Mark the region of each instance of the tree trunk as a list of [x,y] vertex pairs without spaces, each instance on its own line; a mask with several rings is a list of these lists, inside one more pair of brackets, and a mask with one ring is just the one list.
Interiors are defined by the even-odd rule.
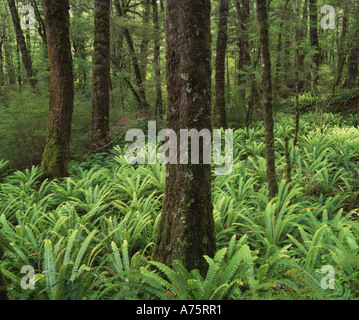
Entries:
[[[303,42],[307,37],[308,33],[308,0],[304,0],[303,11],[303,18],[298,25],[299,31],[299,42]],[[305,50],[301,49],[300,48],[299,59],[299,63],[298,61],[299,66],[299,70],[303,71],[304,70],[305,58],[306,54]],[[302,89],[304,85],[304,81],[300,81],[299,88],[300,91]]]
[[345,84],[344,86],[349,89],[354,87],[357,83],[358,72],[359,44],[359,26],[358,26],[355,33],[354,38],[352,41],[353,45],[351,51],[348,61],[348,70]]
[[256,58],[254,59],[253,70],[253,71],[250,77],[251,86],[251,90],[250,97],[248,104],[248,108],[246,118],[246,127],[248,128],[251,124],[253,120],[253,115],[255,111],[255,97],[257,92],[256,73],[258,62],[260,58],[260,50],[257,51],[259,52],[255,54]]
[[31,0],[31,3],[34,8],[36,19],[39,25],[38,30],[39,34],[42,39],[43,43],[46,47],[47,43],[45,26],[45,24],[39,10],[36,0]]
[[[290,0],[286,0],[283,7],[281,14],[281,21],[279,27],[279,31],[277,49],[276,55],[277,54],[275,79],[275,87],[274,85],[275,95],[276,101],[278,101],[280,93],[280,90],[283,85],[283,82],[281,84],[281,78],[279,74],[282,72],[283,66],[283,59],[282,55],[283,55],[282,51],[283,43],[283,34],[286,34],[287,32],[286,26],[284,26],[284,22],[286,24],[289,18],[288,13],[287,7]],[[285,62],[289,59],[289,55],[283,54],[286,58]],[[285,81],[284,81],[285,84],[287,82]]]
[[161,78],[160,57],[160,31],[159,18],[158,11],[157,0],[152,0],[153,18],[153,22],[155,31],[154,38],[154,69],[155,73],[156,93],[156,107],[155,105],[156,121],[161,122],[163,118],[163,110],[162,103],[163,105],[162,96]]
[[22,60],[26,70],[30,85],[32,89],[35,89],[37,81],[35,78],[35,75],[33,70],[31,58],[28,50],[26,45],[26,41],[21,28],[20,20],[16,6],[15,1],[16,0],[8,0],[8,4],[10,9],[13,23],[15,30],[17,42],[21,51],[22,56]]
[[50,65],[50,105],[46,144],[43,156],[42,167],[45,175],[49,178],[55,178],[67,176],[68,172],[69,148],[74,97],[74,90],[71,47],[69,32],[69,0],[60,1],[56,0],[43,0],[49,61]]
[[[239,25],[239,31],[240,29],[239,37],[237,43],[239,50],[238,69],[237,78],[239,87],[246,83],[246,79],[242,72],[247,72],[247,67],[250,66],[251,62],[249,51],[250,51],[249,47],[248,28],[247,24],[248,24],[250,16],[250,4],[249,0],[236,0],[236,8],[237,18]],[[246,93],[244,88],[241,88],[239,94],[240,99],[242,100],[241,103],[245,104]]]
[[92,74],[92,127],[91,144],[92,150],[96,150],[108,144],[110,139],[109,117],[110,101],[110,0],[94,0],[94,48]]
[[5,42],[4,45],[4,50],[5,60],[6,70],[10,86],[11,85],[15,85],[16,83],[15,69],[11,52],[11,48],[8,42]]
[[262,78],[263,104],[265,133],[266,153],[267,175],[269,191],[269,198],[275,197],[278,192],[278,186],[276,178],[275,161],[274,138],[274,124],[272,112],[273,97],[272,92],[271,65],[269,46],[269,30],[268,21],[267,0],[257,0],[257,16],[259,27],[259,40],[261,52]]
[[6,71],[10,85],[15,85],[16,83],[15,68],[13,62],[14,59],[13,59],[11,51],[11,48],[7,40],[4,44],[4,51],[5,59]]
[[[140,46],[140,53],[141,63],[140,61],[141,69],[141,77],[143,82],[145,82],[147,77],[148,54],[148,47],[150,39],[148,35],[148,32],[144,32]],[[150,18],[151,0],[145,0],[144,2],[144,6],[143,23],[145,27],[146,28],[147,28],[149,23],[150,23]]]
[[312,93],[315,97],[317,93],[318,77],[318,70],[320,62],[319,42],[318,37],[318,25],[317,0],[309,0],[309,5],[310,27],[310,44],[313,51],[312,57],[311,74],[311,84]]
[[[122,30],[127,43],[134,70],[137,84],[138,88],[138,92],[137,94],[140,98],[140,104],[139,102],[140,111],[145,114],[149,112],[144,88],[143,83],[139,61],[135,50],[132,38],[129,31],[127,27],[123,27]],[[122,18],[123,14],[120,1],[116,0],[115,2],[115,6],[117,11],[117,15]]]
[[4,41],[2,37],[0,40],[0,86],[4,86],[4,67],[3,69],[4,64],[3,47],[3,45]]
[[[178,135],[181,129],[211,129],[211,37],[210,20],[211,4],[210,0],[167,0],[167,86],[168,94],[167,117],[167,128],[174,130]],[[155,248],[153,258],[169,265],[175,259],[179,259],[188,270],[198,269],[204,275],[208,266],[203,257],[204,255],[213,256],[216,244],[214,230],[213,207],[211,199],[211,165],[205,164],[167,164],[166,170],[167,174],[163,210],[159,224]],[[179,152],[179,136],[178,138],[177,148]],[[204,152],[200,151],[201,160]],[[198,149],[202,150],[203,142]]]
[[335,90],[336,88],[339,84],[341,80],[342,73],[346,58],[345,49],[345,42],[347,34],[348,28],[348,10],[345,8],[343,19],[342,28],[341,38],[339,41],[339,50],[338,54],[337,71],[337,77],[335,82],[334,80],[333,91],[333,97],[335,94]]
[[[300,125],[300,114],[299,99],[300,83],[299,70],[300,64],[299,66],[300,60],[299,46],[300,44],[300,31],[298,27],[297,18],[297,0],[293,0],[293,15],[294,21],[295,41],[295,45],[296,49],[295,54],[295,71],[296,93],[296,113],[295,130],[295,134],[293,142],[294,149],[296,147],[298,140]],[[286,156],[288,151],[288,147],[287,146],[288,142],[286,142]],[[287,164],[289,160],[287,158]]]
[[225,61],[227,46],[228,37],[227,32],[228,26],[229,0],[220,0],[220,12],[218,32],[217,45],[216,61],[215,65],[216,71],[215,79],[216,101],[216,123],[218,128],[227,128],[226,111],[225,86]]

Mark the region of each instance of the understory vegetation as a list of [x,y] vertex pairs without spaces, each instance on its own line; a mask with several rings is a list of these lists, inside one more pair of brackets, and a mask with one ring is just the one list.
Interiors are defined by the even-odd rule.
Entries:
[[[232,175],[213,177],[212,187],[217,251],[214,258],[206,257],[208,272],[204,277],[196,270],[186,270],[178,260],[169,267],[151,260],[157,228],[162,208],[165,180],[165,167],[159,164],[153,165],[132,166],[127,163],[124,156],[125,146],[119,145],[109,152],[88,156],[86,161],[70,163],[70,177],[61,180],[43,181],[39,167],[13,172],[7,171],[7,162],[0,162],[0,237],[5,257],[0,263],[10,299],[89,299],[139,299],[143,300],[164,299],[202,300],[235,299],[359,299],[359,152],[359,130],[353,126],[357,120],[356,116],[324,113],[302,115],[301,129],[297,146],[293,147],[294,118],[288,115],[278,114],[275,126],[275,145],[279,191],[277,197],[268,200],[263,122],[254,123],[247,129],[236,130],[234,134],[234,161]],[[35,290],[21,288],[22,268],[25,264],[35,268]],[[323,289],[323,266],[332,266],[335,271],[334,288]],[[290,163],[286,159],[285,141],[289,137],[288,151]],[[291,179],[286,175],[290,165]]]

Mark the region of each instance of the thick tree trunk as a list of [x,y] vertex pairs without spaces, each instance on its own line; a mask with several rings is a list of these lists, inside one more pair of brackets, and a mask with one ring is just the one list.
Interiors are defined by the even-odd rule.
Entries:
[[[179,149],[179,135],[180,129],[207,129],[211,130],[211,41],[210,18],[211,4],[210,0],[167,0],[167,85],[168,95],[167,118],[167,128],[172,129],[178,134],[178,151]],[[211,165],[205,164],[168,164],[166,168],[167,172],[163,210],[159,224],[155,248],[153,258],[169,265],[175,259],[181,260],[187,269],[199,269],[202,274],[206,273],[207,265],[202,255],[214,256],[215,242],[213,208],[211,197]],[[200,143],[200,160],[203,156],[202,143]]]
[[92,74],[92,125],[91,144],[92,150],[96,150],[108,144],[110,139],[109,117],[110,103],[110,0],[94,0],[94,46]]
[[32,89],[35,89],[37,81],[35,78],[35,75],[33,69],[31,58],[27,47],[25,38],[21,28],[20,20],[16,6],[15,1],[16,0],[8,0],[8,4],[10,9],[13,23],[15,30],[17,42],[21,51],[22,56],[22,60],[26,70],[30,85]]
[[44,8],[50,70],[51,79],[50,82],[50,105],[46,145],[45,150],[43,155],[42,166],[45,176],[52,178],[65,177],[68,173],[69,147],[71,132],[71,127],[74,97],[74,90],[71,47],[69,32],[69,0],[60,1],[56,0],[43,0]]
[[278,192],[278,186],[276,178],[275,158],[274,141],[274,124],[272,110],[273,99],[272,92],[271,65],[269,46],[269,28],[268,23],[267,0],[257,0],[257,16],[259,27],[259,40],[261,51],[262,80],[263,102],[265,134],[266,152],[267,174],[269,193],[269,198],[275,197]]
[[216,71],[215,79],[216,101],[216,124],[218,128],[227,128],[226,111],[225,86],[225,61],[227,46],[228,37],[227,32],[228,26],[229,0],[220,0],[220,12],[217,43],[216,61],[215,65]]

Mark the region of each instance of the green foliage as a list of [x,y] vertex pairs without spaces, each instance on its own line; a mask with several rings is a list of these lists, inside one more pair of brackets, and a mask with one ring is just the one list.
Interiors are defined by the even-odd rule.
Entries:
[[[186,270],[180,261],[174,261],[172,267],[150,260],[162,206],[165,178],[165,167],[160,165],[131,166],[125,161],[124,148],[117,146],[111,152],[87,156],[84,162],[71,161],[70,177],[62,180],[43,181],[38,167],[5,175],[0,186],[0,241],[5,248],[5,255],[0,265],[11,299],[205,299],[358,299],[358,284],[359,229],[357,221],[357,189],[359,149],[357,148],[358,130],[349,126],[352,119],[338,121],[330,115],[325,115],[327,125],[316,124],[310,115],[302,117],[298,148],[289,143],[290,158],[292,162],[292,183],[287,184],[281,171],[285,164],[283,152],[283,131],[291,136],[293,120],[285,118],[276,124],[276,159],[278,167],[279,194],[269,202],[262,143],[265,135],[261,123],[236,131],[233,171],[231,175],[215,177],[212,185],[217,249],[215,257],[205,257],[208,264],[208,273],[202,276],[197,270]],[[35,290],[23,290],[20,285],[22,276],[20,270],[26,264],[35,268]],[[335,268],[335,289],[322,289],[320,269],[327,264]]]

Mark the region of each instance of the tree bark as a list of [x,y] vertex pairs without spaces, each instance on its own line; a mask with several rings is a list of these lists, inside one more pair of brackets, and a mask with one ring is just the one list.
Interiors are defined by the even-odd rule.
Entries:
[[256,73],[258,62],[260,58],[260,50],[258,50],[258,53],[255,53],[256,57],[254,60],[253,68],[253,72],[250,76],[251,90],[250,96],[248,104],[248,108],[246,118],[246,127],[248,128],[251,124],[253,120],[253,115],[255,111],[255,97],[257,93],[257,86]]
[[0,86],[4,86],[4,67],[3,69],[4,64],[3,47],[3,45],[4,41],[2,36],[0,39]]
[[[140,55],[141,77],[143,82],[145,82],[147,77],[148,54],[148,47],[150,40],[149,35],[148,37],[148,32],[144,32],[140,46]],[[144,2],[144,6],[143,23],[146,29],[150,22],[150,18],[151,0],[145,0]]]
[[262,78],[263,103],[265,134],[266,152],[267,176],[269,192],[269,198],[272,198],[276,196],[278,192],[278,186],[276,178],[275,158],[274,141],[274,124],[272,111],[273,97],[272,92],[271,65],[269,45],[269,30],[268,21],[267,0],[257,0],[257,16],[259,27],[259,40],[261,52]]
[[309,5],[310,27],[310,44],[313,51],[312,57],[311,76],[311,85],[312,93],[315,97],[317,93],[317,87],[319,78],[318,77],[318,72],[320,61],[320,56],[318,34],[318,25],[317,0],[309,0]]
[[11,49],[7,41],[4,44],[4,52],[5,58],[6,70],[9,82],[10,85],[14,85],[16,84],[15,69],[13,62],[14,59],[12,58]]
[[92,73],[92,125],[91,144],[92,150],[97,150],[110,142],[109,112],[110,108],[110,0],[94,0],[94,47]]
[[[135,76],[138,88],[138,96],[141,98],[139,106],[141,112],[145,114],[149,112],[144,88],[143,83],[139,61],[134,47],[133,41],[128,28],[123,26],[122,30],[129,49],[129,51],[133,66],[135,74]],[[120,1],[116,0],[115,3],[116,10],[119,17],[123,17],[123,14]]]
[[39,34],[42,39],[44,45],[46,46],[47,44],[46,34],[45,25],[44,21],[40,13],[36,0],[31,0],[31,3],[34,8],[36,19],[39,25],[38,30]]
[[71,127],[74,97],[74,90],[71,47],[69,32],[69,0],[57,1],[59,0],[43,0],[49,60],[50,66],[50,105],[46,144],[43,156],[42,167],[45,175],[49,178],[54,178],[63,177],[68,175],[69,148],[71,133]]
[[[180,129],[211,129],[211,39],[210,18],[211,4],[210,0],[167,0],[167,32],[166,36],[167,48],[167,88],[168,94],[167,117],[167,128],[174,130],[178,136]],[[163,210],[159,224],[155,248],[153,258],[169,265],[175,259],[179,259],[188,270],[198,269],[204,275],[208,266],[203,257],[204,255],[213,256],[216,244],[214,230],[213,207],[211,199],[211,165],[205,164],[167,164],[166,170],[167,174]],[[203,150],[199,156],[203,158]],[[200,143],[201,151],[204,144]],[[179,137],[177,145],[179,150]]]
[[358,24],[355,33],[354,38],[352,41],[353,45],[352,46],[351,52],[348,61],[348,70],[346,80],[344,87],[349,88],[353,88],[357,84],[359,56],[359,26]]
[[229,0],[220,0],[220,13],[219,22],[217,43],[216,58],[215,69],[216,67],[215,83],[216,97],[216,123],[218,128],[227,128],[226,111],[225,86],[225,60],[227,48],[228,37],[227,32],[228,26]]
[[[247,67],[250,66],[251,62],[249,51],[250,51],[249,47],[248,28],[247,24],[248,24],[250,16],[250,4],[249,0],[236,0],[236,8],[237,18],[239,25],[239,29],[240,31],[238,40],[237,45],[239,49],[238,70],[238,75],[237,77],[239,87],[243,85],[247,82],[242,72],[247,72]],[[245,103],[246,93],[244,88],[242,88],[239,93],[240,99],[244,100],[239,102]]]
[[155,31],[154,38],[154,69],[155,73],[156,93],[156,104],[155,108],[156,118],[158,122],[161,122],[163,117],[163,110],[162,103],[163,105],[162,96],[161,78],[160,57],[160,28],[158,10],[157,0],[152,0],[153,18],[153,22]]
[[15,1],[16,0],[8,0],[8,4],[10,9],[13,23],[16,35],[17,42],[21,51],[22,56],[22,60],[26,70],[30,85],[32,89],[36,88],[37,79],[36,81],[35,76],[33,69],[31,58],[28,50],[26,45],[26,41],[23,33],[21,27],[20,20],[16,6]]
[[335,94],[335,90],[336,88],[339,84],[341,80],[342,73],[346,58],[345,49],[345,42],[347,34],[349,21],[348,18],[348,12],[347,8],[345,8],[343,17],[342,28],[341,38],[339,42],[338,58],[337,67],[337,77],[335,83],[334,81],[333,90],[333,97]]

